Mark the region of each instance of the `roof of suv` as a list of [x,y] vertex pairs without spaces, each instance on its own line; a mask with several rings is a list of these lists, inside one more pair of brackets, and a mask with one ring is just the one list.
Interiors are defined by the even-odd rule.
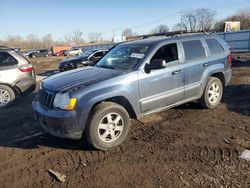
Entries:
[[127,45],[129,44],[134,45],[138,44],[145,45],[152,45],[177,38],[181,39],[190,38],[194,38],[201,37],[205,38],[209,37],[213,37],[216,35],[208,35],[200,33],[186,33],[188,34],[178,35],[166,36],[162,36],[152,37],[140,40],[131,41],[120,44],[123,45]]
[[13,51],[17,52],[21,49],[19,48],[12,48],[5,46],[0,46],[0,51]]

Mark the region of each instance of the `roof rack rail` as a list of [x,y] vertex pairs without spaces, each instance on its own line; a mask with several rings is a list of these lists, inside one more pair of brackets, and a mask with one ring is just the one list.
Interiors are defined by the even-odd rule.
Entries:
[[13,48],[5,46],[0,46],[0,50],[9,50],[20,51],[22,49],[17,47],[15,48]]
[[203,31],[198,31],[192,32],[194,31],[187,31],[182,30],[178,31],[174,31],[162,33],[151,34],[145,35],[133,36],[128,38],[128,40],[143,39],[145,39],[151,37],[165,36],[169,37],[169,36],[173,37],[180,36],[186,34],[200,34],[198,33],[202,34],[200,33],[204,34],[208,34],[208,33],[202,30]]

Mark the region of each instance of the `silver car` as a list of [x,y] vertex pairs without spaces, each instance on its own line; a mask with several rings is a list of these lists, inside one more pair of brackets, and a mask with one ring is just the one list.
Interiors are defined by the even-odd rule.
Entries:
[[11,49],[6,47],[0,46],[0,109],[2,109],[10,105],[15,99],[17,95],[24,95],[29,93],[35,90],[36,85],[35,74],[32,64],[25,58],[20,54],[13,49]]

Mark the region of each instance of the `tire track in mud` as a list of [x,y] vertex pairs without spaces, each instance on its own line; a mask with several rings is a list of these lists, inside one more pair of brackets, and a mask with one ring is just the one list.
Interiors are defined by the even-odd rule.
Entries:
[[[133,155],[133,153],[138,153],[136,145],[139,139],[140,143],[140,146],[143,147],[143,152],[149,152],[144,156],[150,156],[156,149],[161,151],[157,153],[157,157],[162,159],[166,162],[183,162],[210,163],[215,164],[224,163],[228,163],[232,164],[239,163],[239,158],[238,160],[239,153],[237,150],[225,147],[213,148],[205,146],[193,146],[187,145],[177,147],[171,143],[179,136],[177,133],[164,135],[159,138],[157,138],[150,143],[152,136],[159,133],[160,129],[156,128],[156,124],[163,124],[166,120],[174,122],[178,120],[183,121],[184,111],[177,109],[179,110],[173,110],[163,114],[162,120],[158,121],[159,122],[147,123],[133,122],[130,138],[123,144],[117,148],[109,151],[86,151],[54,149],[49,149],[45,146],[40,147],[37,152],[28,152],[21,161],[15,162],[16,157],[8,159],[5,163],[8,167],[0,178],[2,180],[14,173],[19,174],[18,178],[14,178],[14,181],[18,181],[18,179],[25,177],[32,177],[37,176],[42,178],[37,178],[35,182],[31,183],[43,184],[47,185],[52,183],[51,181],[45,182],[44,177],[44,173],[50,168],[67,173],[67,175],[77,174],[80,179],[85,180],[86,178],[84,174],[83,175],[84,168],[112,157],[121,158],[125,155]],[[167,145],[161,145],[161,141],[166,141]],[[1,165],[0,169],[4,169],[5,165]],[[8,164],[12,163],[11,168]],[[153,155],[150,157],[156,157]],[[132,156],[133,159],[136,156]]]

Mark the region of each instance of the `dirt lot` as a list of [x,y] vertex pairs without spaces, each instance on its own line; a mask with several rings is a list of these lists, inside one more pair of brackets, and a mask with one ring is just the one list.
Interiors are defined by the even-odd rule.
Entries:
[[[134,122],[129,137],[123,145],[111,151],[102,152],[93,150],[84,140],[74,141],[59,139],[45,134],[41,128],[35,124],[32,118],[31,103],[35,93],[24,98],[19,98],[13,106],[0,112],[0,187],[48,187],[165,187],[250,187],[250,163],[238,158],[242,151],[250,148],[250,61],[236,61],[233,68],[233,76],[230,84],[225,90],[222,104],[214,110],[201,109],[196,103],[191,103],[163,112],[152,115],[142,119],[142,123]],[[33,61],[37,73],[41,73],[56,69],[60,59],[56,58],[40,59]],[[66,182],[61,184],[48,173],[48,168],[67,175]]]

